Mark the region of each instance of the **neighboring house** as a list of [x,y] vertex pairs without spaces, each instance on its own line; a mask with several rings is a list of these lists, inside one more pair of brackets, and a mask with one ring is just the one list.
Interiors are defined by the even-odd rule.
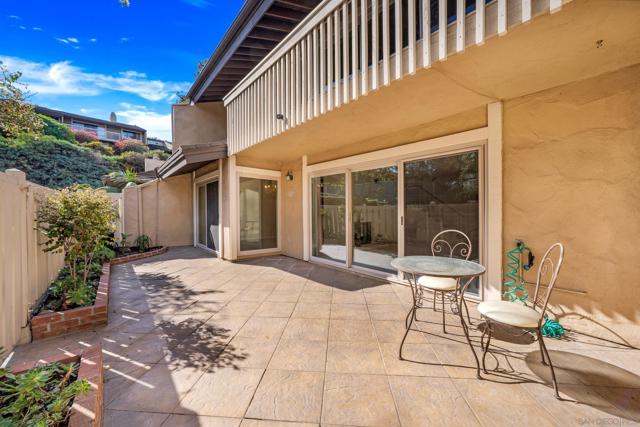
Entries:
[[161,150],[171,154],[172,151],[172,142],[168,141],[157,138],[151,137],[147,137],[146,143],[150,150]]
[[36,111],[41,114],[48,116],[65,124],[75,130],[85,130],[97,134],[99,140],[106,143],[113,143],[121,139],[137,139],[147,144],[146,130],[138,126],[117,122],[115,114],[112,112],[112,120],[104,120],[76,114],[47,108],[39,106],[35,106]]
[[[638,341],[640,333],[634,323],[640,316],[634,285],[640,270],[634,256],[639,227],[640,103],[640,2],[543,0],[448,1],[338,0],[310,1],[248,0],[187,94],[189,103],[173,107],[173,155],[157,170],[161,180],[125,192],[126,232],[134,235],[146,233],[159,244],[201,246],[230,261],[260,255],[280,254],[355,272],[398,280],[389,260],[402,255],[430,253],[431,238],[442,229],[457,228],[470,235],[473,245],[472,257],[487,266],[487,272],[471,292],[477,300],[500,300],[506,253],[522,238],[540,259],[546,247],[559,240],[566,245],[565,262],[552,306],[563,324],[596,334]],[[524,272],[527,282],[536,282],[531,272]]]

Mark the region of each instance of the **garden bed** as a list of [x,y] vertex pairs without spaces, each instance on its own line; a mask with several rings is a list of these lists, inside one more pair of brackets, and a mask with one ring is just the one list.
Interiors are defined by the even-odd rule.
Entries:
[[[80,355],[59,354],[55,356],[35,361],[22,363],[12,367],[9,371],[15,375],[25,374],[34,368],[55,364],[61,365],[53,373],[47,387],[43,387],[44,392],[51,392],[51,399],[59,398],[65,389],[70,392],[69,387],[81,380],[84,384],[76,384],[86,391],[67,402],[67,407],[62,407],[60,413],[67,416],[58,424],[52,424],[61,427],[98,427],[102,425],[103,413],[103,363],[101,346],[97,345],[87,349]],[[61,390],[53,389],[52,385],[61,382],[65,382]],[[45,399],[40,401],[46,407],[49,400]],[[36,415],[44,416],[43,411],[37,411]],[[62,374],[66,364],[67,376]],[[75,364],[74,369],[68,369],[70,364]],[[6,402],[2,408],[8,407],[10,402]],[[16,384],[12,380],[10,384]]]
[[97,283],[95,302],[89,306],[79,307],[61,311],[55,311],[49,310],[41,311],[31,318],[31,325],[32,339],[37,340],[57,336],[71,332],[89,329],[98,325],[106,324],[108,319],[108,302],[110,275],[110,263],[106,261],[103,265],[101,274]]
[[122,255],[118,254],[118,256],[111,260],[111,264],[120,264],[142,259],[158,255],[165,253],[169,248],[165,246],[161,246],[159,247],[153,247],[146,251],[142,252],[137,250],[132,250],[136,247],[132,248],[131,252]]

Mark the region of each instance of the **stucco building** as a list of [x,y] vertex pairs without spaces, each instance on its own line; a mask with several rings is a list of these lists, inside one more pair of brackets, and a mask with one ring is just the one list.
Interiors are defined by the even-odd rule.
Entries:
[[521,238],[537,255],[557,240],[566,244],[565,264],[552,300],[554,314],[565,325],[600,336],[640,344],[638,299],[634,284],[640,270],[633,254],[640,231],[640,178],[640,2],[587,0],[458,1],[328,0],[319,1],[248,0],[188,93],[189,103],[173,107],[173,155],[160,169],[158,181],[125,191],[125,231],[134,235],[144,233],[161,244],[201,246],[229,260],[276,253],[365,274],[400,280],[389,264],[392,257],[426,253],[433,236],[444,228],[460,228],[472,238],[475,258],[487,267],[487,273],[468,296],[480,300],[501,299],[505,254]]

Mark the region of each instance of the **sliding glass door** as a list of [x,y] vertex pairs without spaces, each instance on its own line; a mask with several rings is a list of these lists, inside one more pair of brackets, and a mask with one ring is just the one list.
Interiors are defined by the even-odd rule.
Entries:
[[212,182],[201,184],[197,186],[197,243],[201,246],[216,251],[220,250],[219,192],[218,181],[212,181]]
[[318,258],[343,263],[347,263],[346,232],[346,174],[339,174],[312,178],[312,210],[313,214],[312,225],[312,255]]
[[[404,231],[405,255],[431,255],[431,243],[435,235],[441,231],[449,229],[460,230],[470,238],[472,245],[470,260],[480,261],[480,184],[479,151],[471,151],[458,154],[408,161],[404,163]],[[469,288],[469,293],[478,293],[477,284]]]
[[396,165],[387,167],[352,172],[351,177],[352,233],[353,237],[352,260],[352,265],[382,271],[393,272],[390,263],[398,255],[398,169]]
[[[390,264],[395,257],[405,255],[431,255],[430,245],[434,236],[441,231],[448,229],[460,230],[469,236],[473,246],[470,260],[481,261],[481,237],[482,205],[480,148],[449,154],[408,160],[402,159],[380,167],[366,169],[348,168],[327,175],[318,174],[311,178],[311,254],[316,260],[337,263],[349,268],[363,269],[375,272],[395,274]],[[471,293],[479,293],[477,283],[469,289]]]

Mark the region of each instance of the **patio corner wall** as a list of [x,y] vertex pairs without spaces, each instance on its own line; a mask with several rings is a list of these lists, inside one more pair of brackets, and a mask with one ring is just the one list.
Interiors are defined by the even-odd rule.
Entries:
[[[540,259],[547,247],[558,240],[566,246],[565,262],[552,297],[553,311],[564,325],[585,332],[617,341],[625,340],[640,345],[640,309],[636,283],[640,274],[640,265],[637,261],[637,243],[640,236],[640,78],[640,64],[589,79],[580,81],[504,102],[504,206],[503,247],[505,251],[513,248],[515,238],[523,239]],[[524,275],[529,283],[535,282],[534,272],[529,272]]]
[[49,189],[26,181],[25,174],[17,170],[8,170],[0,173],[0,192],[2,199],[0,207],[0,346],[10,351],[15,345],[29,341],[29,332],[28,319],[30,306],[40,297],[63,266],[63,254],[45,253],[42,249],[42,236],[36,229],[34,221],[39,201],[53,192]]
[[123,215],[123,231],[129,235],[129,244],[139,235],[145,234],[150,237],[154,246],[184,246],[193,244],[193,219],[192,215],[193,197],[192,181],[190,173],[162,180],[156,180],[134,187],[125,188],[122,193]]

